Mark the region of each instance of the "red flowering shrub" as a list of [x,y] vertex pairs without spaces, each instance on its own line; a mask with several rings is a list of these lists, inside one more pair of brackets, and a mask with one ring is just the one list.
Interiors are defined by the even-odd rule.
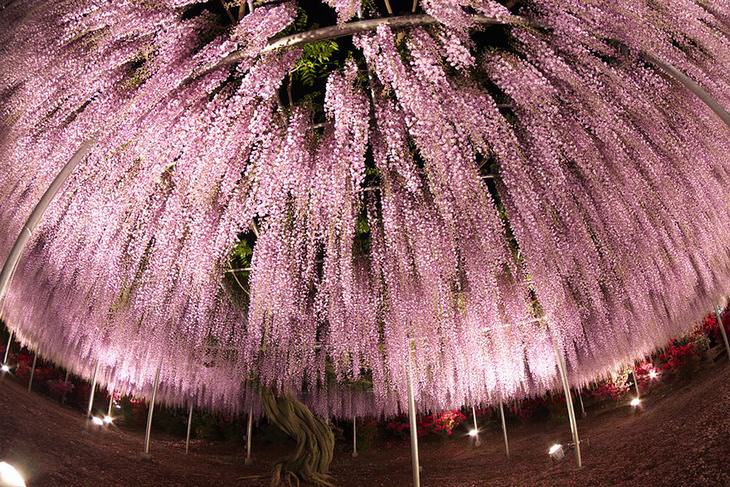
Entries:
[[[711,313],[706,316],[700,326],[701,331],[714,343],[718,343],[722,342],[718,321],[715,314]],[[727,334],[730,334],[730,313],[726,311],[721,314],[722,321]]]
[[623,385],[610,381],[605,381],[598,384],[597,387],[590,391],[592,397],[597,400],[605,400],[609,399],[615,401],[619,400],[628,390],[628,386],[624,384]]
[[435,433],[445,433],[450,436],[456,427],[467,419],[465,415],[459,410],[450,410],[442,412],[440,415],[433,416],[433,424],[432,428]]
[[513,404],[509,409],[512,413],[515,416],[521,420],[527,420],[536,417],[546,417],[549,415],[550,405],[545,397],[530,397]]
[[65,395],[66,395],[74,389],[74,385],[70,382],[66,383],[65,384],[63,380],[56,379],[45,382],[50,395],[59,400]]
[[[468,418],[459,410],[449,410],[439,413],[422,416],[417,422],[417,435],[421,437],[431,434],[435,434],[451,436],[455,428]],[[386,431],[398,437],[406,437],[410,432],[410,425],[406,416],[400,416],[389,421],[386,425]]]
[[407,418],[401,416],[393,419],[388,422],[385,427],[387,432],[399,437],[404,436],[410,431],[410,426]]
[[664,370],[678,369],[686,366],[695,360],[696,356],[695,344],[692,341],[682,344],[676,340],[672,340],[666,348],[664,353],[659,354],[659,360],[661,364],[661,368]]

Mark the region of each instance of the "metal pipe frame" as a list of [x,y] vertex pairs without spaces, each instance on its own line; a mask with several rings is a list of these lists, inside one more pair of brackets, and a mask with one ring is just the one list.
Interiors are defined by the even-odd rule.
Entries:
[[481,445],[481,440],[479,436],[479,431],[476,414],[475,406],[473,405],[472,404],[473,425],[474,425],[475,437],[475,441],[474,443],[476,447],[482,446]]
[[2,363],[3,365],[7,365],[10,350],[14,332],[12,331],[14,330],[9,330],[9,334],[8,343],[7,343],[3,361]]
[[189,444],[190,440],[191,428],[193,412],[193,403],[192,401],[190,402],[189,411],[187,425],[186,439],[185,448],[185,453],[188,454],[189,452]]
[[357,444],[357,417],[353,415],[353,448],[352,457],[354,458],[358,457]]
[[109,402],[108,407],[107,416],[111,417],[112,415],[113,402],[114,402],[113,398],[114,394],[114,387],[112,386],[109,391]]
[[87,418],[90,418],[92,415],[92,411],[95,391],[97,382],[98,370],[98,361],[95,366],[94,371],[92,378],[91,389],[88,405],[87,412]]
[[585,410],[583,401],[580,389],[578,388],[576,388],[577,394],[579,399],[579,403],[581,408],[582,417],[584,418],[587,417],[587,414]]
[[246,446],[246,453],[245,464],[249,466],[252,462],[252,438],[253,416],[253,405],[249,409],[247,425]]
[[509,444],[507,431],[505,417],[504,412],[503,403],[501,400],[499,405],[500,409],[501,421],[505,447],[506,456],[509,458],[510,456]]
[[146,427],[144,445],[144,454],[149,455],[150,448],[151,434],[151,429],[154,410],[155,403],[159,385],[161,369],[161,363],[157,369],[153,388],[152,395],[149,406]]
[[36,352],[33,359],[30,375],[27,388],[28,392],[31,392],[34,375],[35,370],[38,356],[38,353]]
[[560,374],[565,396],[575,452],[576,462],[578,468],[582,468],[582,459],[581,455],[580,442],[574,408],[567,372],[567,368],[562,354],[558,349],[557,342],[553,340],[557,363]]
[[0,303],[4,303],[6,295],[21,256],[34,231],[42,219],[46,210],[75,168],[88,154],[96,141],[89,140],[84,142],[52,182],[31,213],[16,240],[0,272]]
[[728,359],[730,360],[730,343],[728,340],[727,334],[724,327],[722,320],[722,310],[719,305],[715,310],[716,316],[725,347],[728,355]]
[[420,487],[420,468],[418,444],[417,432],[416,409],[412,383],[413,381],[412,373],[413,363],[412,357],[413,352],[411,349],[408,371],[407,375],[408,387],[407,391],[408,395],[408,405],[410,429],[410,437],[412,462],[413,486],[416,487]]

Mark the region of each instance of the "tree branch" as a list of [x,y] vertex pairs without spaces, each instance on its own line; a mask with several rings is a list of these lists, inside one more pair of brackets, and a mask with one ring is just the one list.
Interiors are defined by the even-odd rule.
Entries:
[[[388,26],[392,28],[405,28],[437,24],[438,20],[428,14],[412,14],[363,20],[321,28],[277,38],[270,40],[267,46],[262,49],[261,54],[281,49],[289,49],[316,42],[335,39],[377,29],[380,26]],[[730,127],[730,114],[708,93],[698,84],[673,66],[660,60],[647,51],[642,51],[641,56],[648,63],[653,65],[678,82],[698,97],[722,119],[726,125]],[[473,19],[475,23],[483,25],[508,25],[533,28],[538,27],[522,17],[514,16],[499,18],[480,15],[474,15]],[[240,50],[232,53],[215,65],[192,77],[197,78],[221,67],[236,63],[245,56]]]

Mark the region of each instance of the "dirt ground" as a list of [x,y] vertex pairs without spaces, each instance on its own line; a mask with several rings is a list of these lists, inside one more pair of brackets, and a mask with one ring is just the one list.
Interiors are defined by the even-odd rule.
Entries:
[[[560,463],[553,463],[546,453],[547,447],[556,441],[567,443],[571,439],[566,421],[518,426],[510,429],[511,458],[505,458],[501,433],[496,429],[482,435],[482,447],[470,446],[468,438],[443,442],[422,442],[423,486],[690,486],[730,486],[730,365],[723,361],[718,364],[705,364],[703,370],[690,381],[656,388],[643,398],[643,412],[635,415],[627,405],[601,411],[589,411],[589,416],[578,423],[583,443],[583,469],[577,470],[571,453]],[[115,429],[102,432],[89,431],[80,414],[38,394],[30,394],[14,381],[4,380],[0,382],[0,460],[10,462],[25,474],[29,486],[266,486],[272,462],[287,451],[285,446],[257,446],[254,436],[254,464],[244,466],[242,446],[193,441],[190,455],[184,454],[184,442],[178,439],[153,437],[151,460],[141,457],[143,439],[140,433]],[[346,445],[339,444],[332,467],[333,481],[339,486],[408,486],[411,481],[409,442],[372,447],[353,460]]]

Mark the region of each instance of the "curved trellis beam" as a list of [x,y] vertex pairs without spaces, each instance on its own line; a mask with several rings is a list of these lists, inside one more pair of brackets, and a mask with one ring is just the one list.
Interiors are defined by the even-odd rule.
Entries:
[[656,66],[666,74],[673,78],[694,94],[719,116],[729,128],[730,126],[730,113],[723,107],[706,91],[696,82],[690,78],[685,74],[670,64],[659,59],[646,51],[642,51],[642,57],[648,62]]
[[95,143],[95,140],[87,140],[80,147],[68,162],[58,174],[41,198],[31,213],[15,242],[7,258],[0,273],[0,306],[4,301],[5,297],[14,273],[16,269],[21,256],[34,231],[42,219],[45,212],[70,175],[76,167],[89,153]]

